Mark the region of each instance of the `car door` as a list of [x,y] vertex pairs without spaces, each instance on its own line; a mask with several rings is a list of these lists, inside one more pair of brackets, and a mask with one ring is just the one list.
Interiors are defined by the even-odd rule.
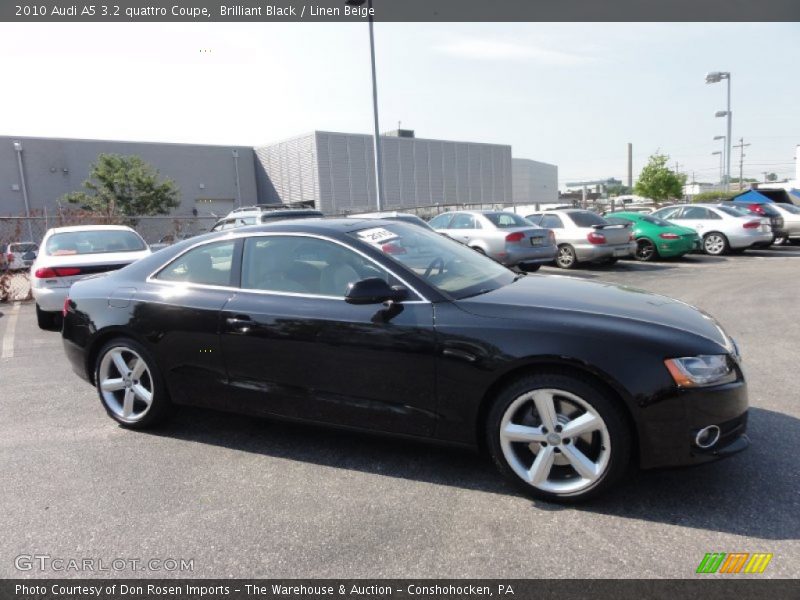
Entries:
[[416,435],[432,435],[435,419],[435,344],[432,304],[417,296],[390,309],[383,305],[352,305],[343,300],[349,284],[370,277],[381,277],[393,284],[399,283],[386,270],[346,245],[328,239],[305,235],[273,234],[245,238],[240,291],[225,305],[222,315],[222,348],[228,374],[229,396],[236,410],[258,414],[269,414],[356,427]]
[[564,234],[565,232],[564,223],[559,215],[550,213],[545,213],[541,218],[537,224],[541,227],[551,229],[555,236],[557,243],[563,243],[567,241]]
[[693,228],[702,236],[709,229],[709,221],[715,216],[707,208],[700,206],[684,206],[678,214],[671,219],[669,219],[683,226]]
[[226,409],[225,383],[227,376],[221,357],[219,341],[220,311],[235,292],[234,276],[238,269],[240,241],[226,240],[198,245],[177,256],[149,278],[146,285],[140,289],[125,287],[113,291],[109,302],[111,306],[123,307],[134,297],[131,325],[149,342],[155,354],[174,402]]
[[480,236],[482,228],[480,224],[474,215],[467,213],[458,213],[453,218],[447,231],[449,236],[465,244]]

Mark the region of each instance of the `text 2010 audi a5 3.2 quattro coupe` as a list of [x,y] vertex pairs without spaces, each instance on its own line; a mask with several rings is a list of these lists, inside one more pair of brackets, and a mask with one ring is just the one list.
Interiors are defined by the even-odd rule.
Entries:
[[75,282],[64,307],[63,344],[77,374],[93,383],[108,414],[124,426],[141,429],[157,423],[176,404],[188,404],[441,441],[486,449],[501,472],[536,497],[568,502],[596,495],[616,482],[633,463],[644,468],[696,464],[735,453],[748,446],[746,388],[736,344],[710,316],[682,302],[638,290],[556,276],[520,275],[460,244],[419,227],[401,222],[351,219],[302,219],[209,234],[178,243],[120,270]]

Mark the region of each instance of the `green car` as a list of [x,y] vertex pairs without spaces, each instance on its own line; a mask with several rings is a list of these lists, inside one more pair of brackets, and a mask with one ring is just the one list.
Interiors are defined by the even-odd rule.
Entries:
[[611,223],[633,223],[633,234],[637,242],[635,258],[641,261],[649,261],[659,257],[663,258],[678,257],[682,256],[701,247],[701,239],[695,230],[677,225],[663,219],[646,214],[631,212],[613,212],[604,217]]

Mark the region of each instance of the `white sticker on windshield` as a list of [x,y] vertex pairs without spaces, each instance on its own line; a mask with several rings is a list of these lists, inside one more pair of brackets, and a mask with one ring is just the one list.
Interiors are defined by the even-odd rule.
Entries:
[[372,228],[356,232],[359,238],[369,243],[379,245],[391,240],[400,237],[396,234],[383,228]]

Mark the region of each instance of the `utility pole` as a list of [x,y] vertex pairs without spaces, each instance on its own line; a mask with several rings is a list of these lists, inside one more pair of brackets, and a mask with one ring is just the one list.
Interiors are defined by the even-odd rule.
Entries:
[[766,171],[762,172],[762,173],[764,177],[764,183],[767,183],[768,181],[767,177],[769,173],[769,172]]
[[677,160],[675,163],[675,173],[678,174],[679,174],[679,163]]
[[744,148],[749,146],[752,144],[745,144],[742,136],[740,139],[740,144],[733,146],[735,148],[740,148],[740,168],[739,187],[740,191],[744,189],[743,174],[743,160],[746,155],[744,153]]

